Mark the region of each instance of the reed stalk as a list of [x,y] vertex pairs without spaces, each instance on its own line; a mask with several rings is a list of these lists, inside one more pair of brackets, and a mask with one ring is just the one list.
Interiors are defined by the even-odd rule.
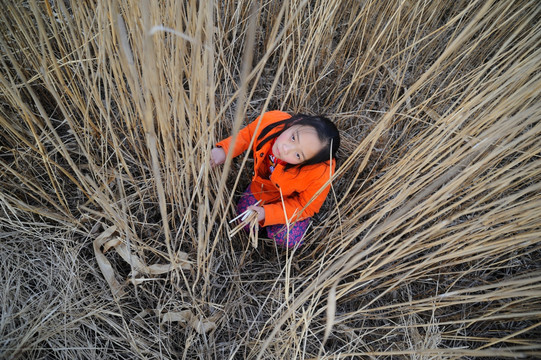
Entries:
[[[541,69],[540,8],[537,1],[409,1],[297,0],[262,2],[134,1],[89,2],[30,0],[16,3],[3,0],[0,16],[0,289],[0,358],[23,358],[350,359],[363,358],[532,358],[541,356],[541,242]],[[235,202],[249,184],[252,162],[248,153],[214,169],[208,164],[212,145],[270,109],[328,115],[341,129],[342,146],[330,196],[308,230],[302,248],[280,249],[259,234],[255,216],[236,223]],[[252,232],[241,230],[248,223]]]

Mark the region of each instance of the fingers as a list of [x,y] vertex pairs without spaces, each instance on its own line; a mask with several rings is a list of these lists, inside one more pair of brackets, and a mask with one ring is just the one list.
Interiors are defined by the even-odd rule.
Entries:
[[211,151],[210,158],[210,162],[213,167],[224,163],[225,161],[226,156],[225,152],[222,148],[216,147],[218,148],[213,148]]
[[258,221],[263,221],[265,218],[265,211],[263,207],[257,206],[249,206],[247,209],[257,212],[258,216]]

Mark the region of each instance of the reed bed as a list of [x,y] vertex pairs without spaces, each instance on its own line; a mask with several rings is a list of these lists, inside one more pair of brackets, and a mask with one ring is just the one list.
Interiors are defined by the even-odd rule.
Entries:
[[[0,358],[33,358],[334,359],[541,358],[541,42],[540,6],[537,1],[359,1],[301,0],[258,2],[244,1],[21,1],[16,4],[3,0],[0,16],[0,222],[1,266]],[[233,220],[235,201],[250,181],[250,155],[227,160],[222,169],[209,167],[209,152],[216,141],[232,133],[267,109],[326,114],[340,126],[343,144],[331,194],[306,235],[303,248],[278,250],[272,242],[241,230]]]

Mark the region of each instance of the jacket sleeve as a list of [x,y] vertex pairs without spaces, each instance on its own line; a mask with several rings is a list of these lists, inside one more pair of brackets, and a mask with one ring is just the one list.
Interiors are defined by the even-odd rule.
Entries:
[[[286,216],[288,221],[302,220],[306,218],[311,217],[319,211],[325,200],[330,190],[330,184],[325,186],[330,177],[329,168],[327,165],[320,176],[314,177],[305,190],[288,197],[283,198],[283,203],[281,199],[277,202],[262,206],[265,210],[265,217],[263,226],[266,226],[286,223]],[[322,187],[324,189],[310,202]],[[298,213],[302,211],[302,214],[297,218]],[[333,163],[333,172],[334,170],[334,161]]]
[[229,137],[217,143],[216,146],[223,148],[227,155],[229,151],[232,146],[232,156],[235,157],[241,154],[248,149],[248,148],[253,136],[258,133],[265,127],[270,124],[277,121],[283,120],[291,116],[287,113],[277,110],[267,112],[260,116],[254,121],[239,131],[234,144],[231,144],[232,140],[232,136]]
[[[240,130],[238,134],[234,144],[231,144],[233,136],[231,136],[217,143],[216,146],[223,148],[226,154],[226,156],[232,147],[232,156],[235,157],[241,154],[248,149],[252,138],[256,132],[256,130],[260,129],[264,122],[263,117],[266,115],[262,115],[252,122],[245,127]],[[258,124],[260,121],[261,118],[261,122],[258,129]]]

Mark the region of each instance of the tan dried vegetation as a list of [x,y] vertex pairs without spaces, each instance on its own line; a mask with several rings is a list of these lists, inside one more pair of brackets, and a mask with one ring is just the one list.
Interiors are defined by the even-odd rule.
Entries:
[[[541,158],[541,8],[537,0],[403,1],[354,0],[226,1],[116,1],[2,0],[0,19],[0,270],[0,356],[4,358],[115,359],[142,358],[227,359],[493,358],[541,356]],[[227,161],[223,169],[207,167],[212,145],[267,109],[328,114],[342,130],[343,145],[331,195],[306,236],[306,245],[294,251],[278,249],[269,241],[236,229],[234,203],[250,179],[250,156]]]

